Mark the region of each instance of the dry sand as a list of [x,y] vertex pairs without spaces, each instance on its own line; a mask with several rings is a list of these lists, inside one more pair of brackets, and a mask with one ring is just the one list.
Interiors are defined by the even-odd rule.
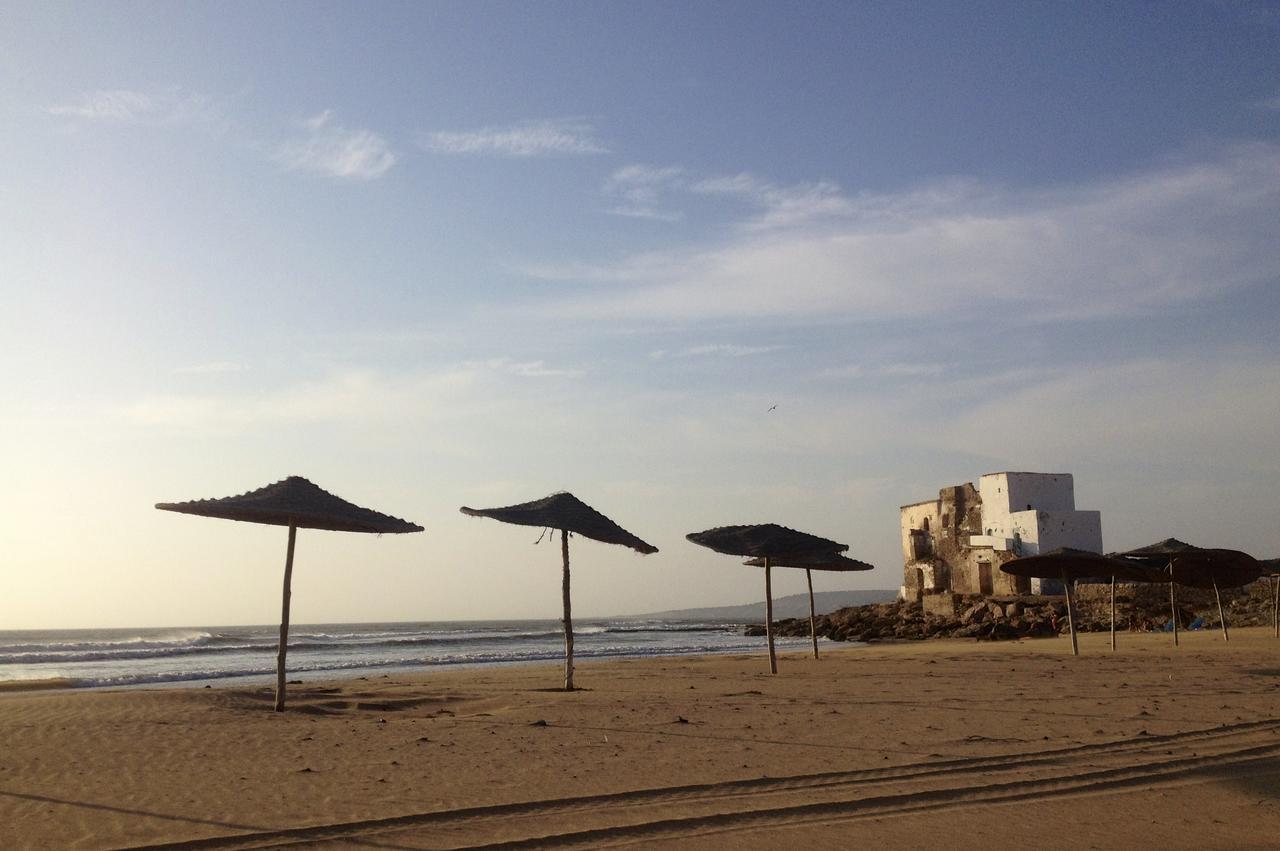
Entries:
[[275,715],[266,689],[0,692],[0,848],[116,848],[176,843],[199,848],[302,847],[451,848],[483,846],[733,848],[851,845],[896,848],[1260,848],[1280,845],[1280,644],[1266,629],[1235,630],[1228,645],[1216,633],[1185,634],[1177,651],[1165,635],[1124,635],[1115,655],[1103,635],[1083,636],[1081,658],[1072,658],[1066,638],[995,644],[947,641],[830,649],[819,663],[798,654],[781,656],[779,676],[767,675],[765,654],[581,663],[576,694],[549,690],[560,678],[556,666],[454,670],[291,687],[291,712]]

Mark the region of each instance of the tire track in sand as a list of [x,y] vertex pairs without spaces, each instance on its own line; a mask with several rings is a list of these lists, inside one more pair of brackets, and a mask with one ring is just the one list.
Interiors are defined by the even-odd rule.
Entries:
[[[952,807],[1005,803],[1029,799],[1085,794],[1172,783],[1208,776],[1229,767],[1257,770],[1280,769],[1280,719],[1268,719],[1180,733],[991,756],[931,760],[888,767],[644,789],[625,792],[426,812],[388,818],[242,834],[142,847],[153,849],[235,849],[342,844],[433,849],[548,847],[595,847],[792,824],[880,817]],[[567,820],[580,826],[572,831],[562,831]]]

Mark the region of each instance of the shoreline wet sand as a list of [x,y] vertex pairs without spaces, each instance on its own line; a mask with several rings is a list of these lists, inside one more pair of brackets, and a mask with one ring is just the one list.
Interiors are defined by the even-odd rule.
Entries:
[[1230,644],[1211,631],[1182,635],[1179,649],[1163,634],[1122,634],[1115,655],[1105,634],[1082,635],[1082,657],[1072,658],[1065,637],[997,643],[945,640],[829,649],[817,663],[800,652],[781,654],[779,676],[768,675],[764,653],[582,662],[577,693],[561,693],[556,664],[451,670],[292,686],[286,714],[272,713],[269,688],[0,692],[0,845],[18,848],[116,848],[208,840],[198,847],[352,847],[453,848],[543,840],[544,847],[785,847],[834,839],[890,847],[1188,847],[1272,847],[1280,824],[1280,644],[1266,628],[1233,629]]

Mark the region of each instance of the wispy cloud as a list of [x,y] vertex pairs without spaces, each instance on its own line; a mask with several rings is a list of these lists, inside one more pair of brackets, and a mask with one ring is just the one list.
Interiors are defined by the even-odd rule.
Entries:
[[129,90],[102,90],[84,93],[73,103],[60,104],[47,107],[46,111],[52,114],[92,120],[129,121],[152,114],[156,108],[154,100],[149,96],[141,92]]
[[690,191],[705,195],[720,195],[740,197],[763,211],[747,223],[751,228],[788,227],[827,217],[848,216],[854,212],[855,205],[834,182],[828,181],[790,185],[778,185],[746,173],[704,179],[690,185]]
[[[432,369],[402,372],[364,368],[341,370],[322,375],[288,381],[272,386],[221,385],[198,392],[148,394],[111,407],[109,417],[132,427],[148,427],[213,432],[233,432],[249,428],[331,423],[359,424],[370,428],[401,427],[406,423],[450,422],[463,423],[462,433],[475,426],[476,418],[490,418],[495,410],[540,403],[551,384],[531,379],[580,378],[584,370],[550,368],[543,360],[517,361],[505,357]],[[582,384],[574,381],[559,386],[573,389]]]
[[924,363],[901,362],[883,365],[880,370],[881,374],[893,377],[929,377],[942,375],[944,371],[943,365],[935,363]]
[[483,368],[519,377],[536,378],[561,377],[574,378],[583,376],[585,372],[579,369],[549,368],[543,360],[525,361],[515,361],[509,358],[502,357],[489,359],[484,361],[473,361],[463,365],[469,368]]
[[674,351],[662,350],[656,350],[649,353],[649,358],[653,360],[661,360],[669,358],[708,357],[727,357],[736,358],[763,354],[785,350],[787,346],[779,345],[751,346],[732,344],[703,344]]
[[584,374],[583,370],[549,368],[542,360],[519,362],[508,364],[505,368],[508,373],[519,376],[528,377],[578,377]]
[[856,209],[837,184],[829,181],[784,185],[769,182],[748,173],[713,176],[698,176],[680,167],[632,164],[617,170],[605,180],[603,194],[619,202],[607,210],[614,215],[672,221],[684,219],[684,212],[678,208],[682,198],[687,202],[699,198],[726,198],[748,205],[758,211],[742,224],[754,230],[789,227],[820,219],[850,215]]
[[599,141],[592,126],[580,120],[562,119],[523,122],[503,127],[489,127],[466,131],[437,131],[420,134],[419,145],[432,153],[486,155],[524,158],[560,155],[585,155],[608,153],[607,147]]
[[422,419],[433,417],[457,402],[475,380],[474,370],[454,369],[439,372],[393,376],[370,370],[347,370],[263,391],[262,387],[242,392],[187,394],[155,394],[136,399],[113,409],[114,416],[130,425],[216,431],[236,430],[249,427],[308,423]]
[[1276,111],[1280,111],[1280,94],[1277,94],[1276,96],[1258,101],[1253,105],[1260,109]]
[[209,97],[174,87],[150,91],[122,89],[98,90],[81,93],[75,100],[45,107],[46,113],[78,120],[122,124],[185,124],[216,119],[218,112]]
[[282,144],[276,151],[275,159],[287,168],[315,172],[339,178],[368,180],[380,177],[395,165],[397,157],[383,137],[372,130],[345,127],[335,122],[331,110],[326,110],[299,123],[304,137]]
[[866,371],[862,365],[854,363],[825,368],[818,373],[818,378],[835,379],[855,379],[863,377]]
[[[828,183],[783,191],[748,176],[702,184],[699,191],[771,199],[774,206],[735,235],[699,246],[631,255],[612,263],[568,264],[558,270],[563,279],[610,281],[610,288],[591,290],[546,307],[558,316],[670,319],[877,319],[1015,311],[1026,319],[1042,320],[1140,314],[1219,296],[1280,277],[1280,146],[1253,144],[1221,150],[1216,156],[1053,191],[1011,191],[966,179],[887,195],[840,196]],[[553,278],[557,270],[544,264],[537,273]],[[772,219],[774,228],[754,227]]]
[[231,373],[244,371],[249,368],[241,363],[226,361],[213,361],[210,362],[175,368],[170,371],[174,374],[185,375],[207,375]]
[[[1236,464],[1275,471],[1274,430],[1266,426],[1280,416],[1280,395],[1253,393],[1253,389],[1275,379],[1277,364],[1269,354],[1259,357],[1232,355],[1222,358],[1137,359],[1109,365],[1107,370],[1064,370],[1032,382],[1020,382],[999,393],[983,393],[982,402],[953,417],[947,429],[950,441],[993,457],[1022,458],[1049,466],[1052,462],[1042,458],[1047,448],[1065,458],[1089,459],[1094,463],[1130,463],[1140,457],[1144,464],[1166,464],[1183,474],[1192,464]],[[1187,387],[1196,387],[1196,405],[1187,405]],[[992,429],[997,422],[1018,422],[1017,429]],[[1211,447],[1231,446],[1231,451],[1215,457]],[[1063,416],[1063,400],[1070,400],[1071,416]],[[1220,415],[1225,409],[1233,412],[1231,418]]]
[[664,221],[679,221],[684,215],[678,211],[664,208],[663,198],[666,193],[684,184],[684,170],[675,166],[660,167],[638,164],[633,164],[618,169],[605,181],[604,193],[618,202],[607,211],[615,215]]
[[934,378],[944,375],[946,371],[942,364],[913,362],[894,362],[877,365],[868,365],[856,363],[825,368],[818,373],[818,378],[841,379],[854,379],[876,377],[901,378]]

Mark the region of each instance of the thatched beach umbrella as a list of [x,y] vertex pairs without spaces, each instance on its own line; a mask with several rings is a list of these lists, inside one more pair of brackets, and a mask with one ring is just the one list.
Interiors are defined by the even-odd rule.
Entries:
[[1170,605],[1173,628],[1173,639],[1176,647],[1179,643],[1178,633],[1179,628],[1176,598],[1176,575],[1173,564],[1173,557],[1178,554],[1188,552],[1198,548],[1174,538],[1170,538],[1148,546],[1112,555],[1116,557],[1140,562],[1152,567],[1166,569],[1170,577]]
[[1079,579],[1111,577],[1111,622],[1112,648],[1115,649],[1115,598],[1114,585],[1117,578],[1133,581],[1152,581],[1151,574],[1140,565],[1100,554],[1064,547],[1043,554],[1014,559],[1000,566],[1003,572],[1016,576],[1059,580],[1063,583],[1067,601],[1069,626],[1073,655],[1079,655],[1077,632],[1077,617],[1074,604],[1073,585]]
[[1228,627],[1221,599],[1220,589],[1244,586],[1258,579],[1263,571],[1255,559],[1240,551],[1225,549],[1201,549],[1194,552],[1176,556],[1173,561],[1177,573],[1176,582],[1189,587],[1213,590],[1218,611],[1224,641],[1229,641]]
[[[822,556],[799,557],[790,559],[783,559],[773,562],[773,566],[799,568],[804,568],[808,587],[809,617],[814,658],[818,660],[819,654],[816,633],[816,621],[813,586],[811,572],[817,570],[845,572],[873,570],[875,566],[835,553]],[[753,558],[745,562],[746,566],[765,567],[765,558]]]
[[719,527],[686,535],[689,541],[727,555],[762,558],[765,577],[766,627],[770,672],[776,675],[777,669],[773,630],[773,610],[771,590],[771,563],[800,558],[823,558],[846,551],[849,546],[774,524],[748,525]]
[[486,509],[460,508],[461,512],[470,516],[487,517],[509,523],[561,531],[563,618],[565,641],[565,691],[573,691],[573,632],[571,612],[568,535],[572,533],[603,542],[629,547],[643,554],[656,553],[657,549],[624,529],[568,492],[561,492],[533,501],[505,507]]
[[302,477],[290,476],[284,480],[238,496],[173,503],[156,503],[156,509],[203,516],[289,527],[283,586],[282,612],[277,660],[277,685],[275,711],[283,711],[285,700],[285,670],[291,594],[291,578],[297,528],[303,528],[379,534],[421,532],[424,528],[410,522],[349,503],[327,492]]
[[1220,594],[1221,587],[1238,587],[1254,581],[1261,575],[1262,569],[1257,560],[1240,551],[1215,548],[1200,548],[1175,539],[1167,539],[1154,545],[1120,554],[1121,558],[1132,559],[1155,567],[1165,563],[1171,580],[1171,604],[1174,627],[1175,644],[1177,644],[1177,613],[1173,588],[1174,584],[1214,590],[1224,640],[1230,640]]

